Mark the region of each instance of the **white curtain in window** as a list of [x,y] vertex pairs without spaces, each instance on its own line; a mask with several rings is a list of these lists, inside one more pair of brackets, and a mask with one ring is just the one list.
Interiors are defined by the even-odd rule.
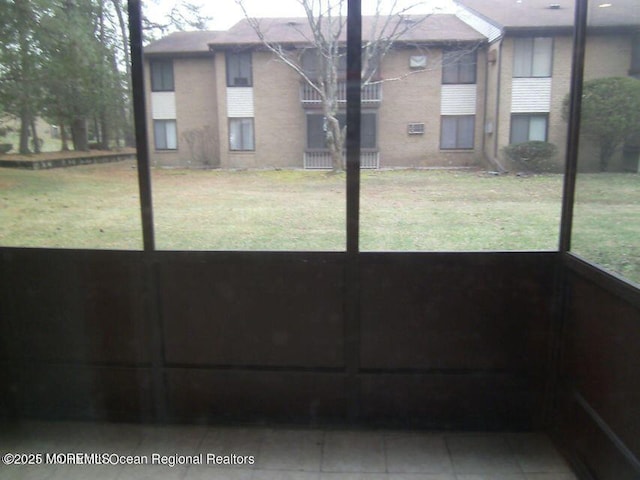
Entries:
[[531,77],[531,68],[533,52],[532,38],[516,38],[514,41],[514,56],[513,77]]
[[177,140],[176,121],[165,121],[166,135],[166,149],[177,149]]
[[230,119],[229,128],[229,141],[231,150],[254,150],[253,137],[253,119]]
[[529,124],[529,141],[546,141],[546,137],[547,125],[546,117],[540,116],[531,116]]
[[551,76],[552,52],[552,38],[548,37],[534,37],[533,48],[532,73],[532,77],[547,77]]

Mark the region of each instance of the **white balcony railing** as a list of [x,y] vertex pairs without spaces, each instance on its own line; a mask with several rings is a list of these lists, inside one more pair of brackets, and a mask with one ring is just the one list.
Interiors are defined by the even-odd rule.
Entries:
[[[332,160],[331,153],[327,151],[309,151],[304,153],[304,169],[332,169]],[[360,155],[361,169],[379,169],[379,152],[375,151],[361,151]],[[343,154],[343,162],[346,155],[347,154]]]
[[[361,103],[366,104],[378,103],[381,101],[382,93],[382,85],[379,83],[365,85],[361,90]],[[321,99],[320,94],[312,87],[306,83],[302,83],[300,91],[301,102],[304,104],[321,104]],[[338,103],[346,103],[346,82],[339,82],[338,87]]]

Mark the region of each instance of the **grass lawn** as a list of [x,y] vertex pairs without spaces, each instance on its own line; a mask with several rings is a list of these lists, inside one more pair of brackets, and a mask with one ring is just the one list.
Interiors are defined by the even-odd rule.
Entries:
[[[489,176],[479,171],[363,171],[361,193],[361,250],[396,251],[552,250],[557,249],[562,181],[561,175],[521,177],[511,176]],[[157,249],[198,250],[345,250],[345,176],[318,171],[218,171],[155,170],[152,175]],[[0,169],[0,244],[6,246],[38,246],[83,248],[140,249],[141,241],[136,172],[132,162],[39,171]],[[575,251],[640,281],[640,251],[637,240],[640,229],[640,192],[638,175],[628,174],[580,175],[574,241]]]

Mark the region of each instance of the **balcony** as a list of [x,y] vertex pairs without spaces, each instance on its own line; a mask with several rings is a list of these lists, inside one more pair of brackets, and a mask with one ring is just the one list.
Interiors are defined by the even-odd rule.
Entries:
[[[323,150],[317,151],[309,150],[304,153],[304,169],[332,169],[332,160],[330,152]],[[362,150],[360,154],[360,164],[362,169],[379,169],[379,151],[366,151]],[[346,154],[343,154],[343,160],[346,164]]]
[[[382,99],[382,84],[378,83],[365,85],[362,89],[361,99],[363,106],[370,106],[379,104]],[[300,96],[302,104],[306,106],[321,106],[321,98],[316,90],[306,83],[301,83]],[[338,102],[343,104],[346,103],[346,81],[340,81],[338,85]]]

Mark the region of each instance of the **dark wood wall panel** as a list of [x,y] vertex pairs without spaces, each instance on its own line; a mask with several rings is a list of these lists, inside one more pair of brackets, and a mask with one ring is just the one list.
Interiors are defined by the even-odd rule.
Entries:
[[427,428],[500,430],[498,429],[527,429],[532,427],[533,407],[532,399],[535,395],[529,382],[526,378],[516,375],[480,373],[476,374],[376,374],[364,375],[361,379],[361,392],[362,416],[367,421]]
[[2,301],[3,328],[5,335],[5,355],[12,359],[45,360],[73,362],[77,361],[138,363],[149,361],[149,328],[142,301],[144,280],[140,254],[124,252],[79,252],[30,250],[11,250],[2,252],[1,284],[3,288]]
[[[565,331],[563,362],[561,368],[563,387],[561,415],[561,426],[567,433],[565,439],[575,435],[577,453],[600,479],[640,478],[640,311],[637,306],[605,287],[575,273],[569,276],[569,300]],[[582,399],[583,405],[574,401],[575,394]],[[625,472],[634,470],[636,476],[629,477]]]
[[[0,255],[0,311],[4,368],[2,392],[10,392],[0,409],[20,415],[92,418],[171,419],[193,421],[236,419],[302,421],[357,421],[448,428],[525,428],[541,409],[547,369],[546,361],[556,253],[460,254],[362,254],[358,259],[359,289],[345,284],[347,257],[344,253],[186,252],[121,252],[2,249]],[[359,354],[347,356],[346,330],[351,332],[348,345]],[[359,318],[346,317],[346,312],[359,312]]]
[[586,478],[592,478],[600,480],[638,480],[640,473],[631,464],[621,451],[594,421],[575,398],[575,392],[567,391],[562,394],[560,409],[561,415],[555,427],[556,438],[573,460],[577,470],[591,476]]
[[338,373],[251,371],[215,371],[199,369],[167,369],[166,373],[170,415],[172,418],[194,422],[220,421],[225,419],[234,420],[274,420],[298,422],[308,422],[334,420],[343,422],[346,418],[347,404],[345,376]]
[[483,370],[487,369],[528,370],[543,369],[546,359],[551,313],[555,258],[553,254],[519,254],[479,255],[467,254],[423,255],[408,254],[397,256],[364,256],[362,262],[362,280],[361,320],[362,330],[361,367],[378,369],[399,368]]
[[16,383],[10,386],[20,415],[41,418],[62,418],[139,421],[152,419],[154,410],[149,369],[140,368],[129,368],[40,364],[31,364],[10,368],[11,378]]
[[14,417],[18,415],[16,394],[15,396],[15,390],[17,383],[15,379],[13,370],[9,362],[0,362],[0,418],[7,417],[5,418]]
[[165,335],[166,360],[169,364],[322,367],[339,367],[343,365],[344,271],[342,257],[329,255],[230,254],[178,256],[159,257],[161,313]]

